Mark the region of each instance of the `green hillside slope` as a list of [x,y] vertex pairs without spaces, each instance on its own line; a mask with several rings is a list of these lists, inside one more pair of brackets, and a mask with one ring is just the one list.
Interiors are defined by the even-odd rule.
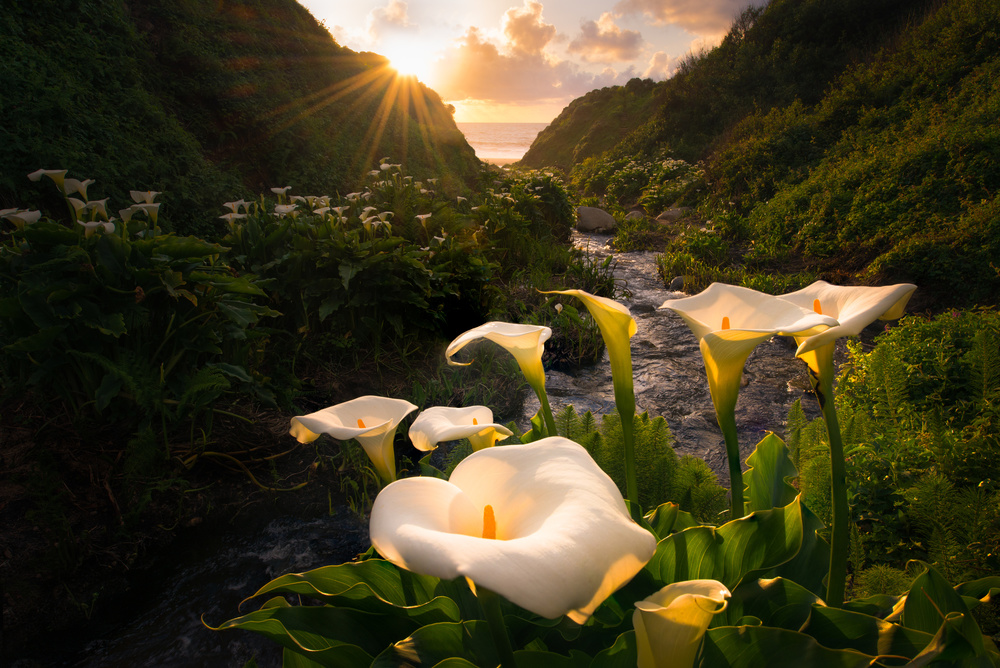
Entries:
[[84,0],[78,3],[42,0],[6,3],[0,29],[0,105],[0,207],[34,205],[37,192],[23,177],[38,168],[68,168],[74,175],[96,179],[90,198],[111,195],[114,201],[127,201],[129,189],[162,190],[164,207],[179,230],[211,235],[213,215],[222,201],[291,184],[299,191],[347,193],[382,156],[404,164],[411,174],[464,180],[476,173],[478,161],[438,96],[424,86],[396,78],[381,56],[355,53],[336,44],[327,31],[295,0],[253,0],[204,3],[161,0],[125,4],[108,0]]
[[[609,176],[633,161],[660,161],[669,158],[702,163],[705,179],[683,197],[729,248],[723,260],[752,270],[801,271],[850,282],[914,281],[924,296],[954,305],[996,302],[1000,291],[998,205],[1000,138],[1000,92],[996,86],[1000,72],[1000,5],[989,0],[944,0],[937,2],[774,0],[764,9],[744,11],[718,49],[687,60],[673,79],[648,87],[646,99],[631,102],[655,107],[646,122],[636,127],[623,122],[610,148],[590,152],[586,134],[616,112],[627,91],[617,88],[592,93],[570,105],[524,157],[527,165],[551,164],[568,170],[585,195],[604,196]],[[611,207],[657,200],[646,194],[669,189],[654,180],[668,170],[646,169],[654,177],[625,190],[637,194],[631,203],[609,198]],[[586,108],[590,122],[579,117]]]

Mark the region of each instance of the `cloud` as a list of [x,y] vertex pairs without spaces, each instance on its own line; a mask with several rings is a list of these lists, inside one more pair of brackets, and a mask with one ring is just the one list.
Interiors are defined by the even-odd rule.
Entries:
[[581,34],[568,45],[569,52],[579,55],[581,59],[587,62],[599,62],[632,61],[640,55],[643,43],[641,35],[638,31],[623,30],[614,24],[614,16],[610,13],[604,13],[598,21],[588,21],[581,24]]
[[509,47],[515,54],[534,55],[540,55],[547,44],[555,38],[557,32],[555,26],[544,22],[542,16],[543,7],[541,3],[530,0],[524,0],[524,5],[520,8],[510,8],[505,12],[501,25]]
[[663,25],[676,25],[691,33],[721,38],[729,29],[733,21],[748,4],[761,5],[765,0],[755,0],[749,3],[745,0],[620,0],[615,7],[615,11],[625,14],[642,13],[656,24]]
[[368,33],[371,38],[377,40],[387,33],[397,33],[401,31],[415,30],[417,26],[410,23],[408,15],[408,4],[402,0],[390,0],[386,7],[375,7],[369,13],[367,19]]
[[647,68],[642,74],[642,78],[649,78],[657,81],[661,81],[667,79],[675,72],[678,60],[669,56],[666,52],[658,51],[653,55],[648,64]]

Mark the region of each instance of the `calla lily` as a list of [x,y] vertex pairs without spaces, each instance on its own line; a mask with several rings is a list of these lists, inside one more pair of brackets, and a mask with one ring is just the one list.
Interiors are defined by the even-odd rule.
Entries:
[[582,300],[599,328],[608,351],[611,367],[616,406],[621,419],[625,452],[626,483],[628,499],[638,504],[638,493],[635,473],[633,436],[632,432],[635,407],[630,339],[637,332],[637,326],[627,307],[613,300],[593,295],[583,290],[572,289],[566,290],[542,292],[545,294],[560,294],[574,296]]
[[79,193],[87,201],[87,190],[89,186],[95,182],[93,179],[86,179],[82,181],[77,179],[69,178],[68,179],[64,179],[62,185],[64,194],[67,198],[74,193]]
[[8,209],[0,213],[0,217],[8,220],[14,224],[16,228],[20,230],[24,228],[26,224],[31,224],[37,222],[41,216],[41,212],[37,210],[32,211],[28,210]]
[[130,192],[130,196],[135,203],[140,204],[150,204],[154,203],[155,197],[162,193],[157,191],[140,191],[132,190]]
[[470,363],[453,362],[452,357],[470,342],[484,338],[498,344],[513,355],[528,383],[539,398],[549,435],[555,435],[555,423],[551,413],[545,389],[545,374],[541,359],[545,342],[551,337],[552,331],[549,327],[492,321],[467,331],[453,340],[446,349],[446,358],[449,364],[466,366]]
[[88,238],[92,236],[94,232],[100,229],[107,233],[114,233],[114,225],[112,222],[92,221],[91,222],[77,221],[85,230],[85,238]]
[[843,443],[833,397],[834,364],[833,359],[836,339],[845,336],[855,336],[877,319],[889,320],[901,317],[907,303],[916,287],[913,283],[879,287],[855,286],[834,286],[825,281],[818,281],[803,289],[780,297],[799,307],[838,318],[838,325],[812,335],[802,334],[795,337],[798,344],[796,355],[807,363],[810,369],[810,379],[826,423],[830,444],[832,513],[830,570],[827,582],[826,604],[838,608],[843,601],[846,576],[846,563],[849,540],[849,515]]
[[42,176],[47,176],[52,179],[59,188],[62,189],[67,170],[56,170],[40,169],[27,175],[29,179],[34,182],[38,182]]
[[410,426],[408,433],[410,440],[418,450],[429,451],[434,450],[439,442],[467,438],[471,443],[474,451],[493,446],[498,441],[509,436],[513,433],[504,426],[493,422],[492,410],[484,406],[453,407],[435,406],[422,411]]
[[914,284],[901,284],[877,287],[857,286],[837,286],[821,280],[798,291],[779,296],[784,300],[791,302],[803,308],[836,318],[839,324],[809,337],[797,336],[796,341],[800,344],[795,355],[802,357],[826,344],[833,343],[836,339],[847,336],[857,336],[866,327],[877,319],[894,320],[901,317],[909,300],[916,288]]
[[732,510],[734,518],[743,516],[743,491],[739,449],[736,433],[735,410],[744,365],[748,356],[756,346],[775,335],[808,336],[837,325],[835,319],[770,295],[743,287],[713,283],[706,290],[692,297],[665,301],[661,307],[673,310],[683,318],[699,342],[709,383],[709,387],[719,424],[725,437],[730,474]]
[[283,217],[296,211],[297,204],[276,204],[274,210],[274,214],[278,217]]
[[139,209],[146,213],[150,218],[155,229],[156,223],[157,225],[158,211],[161,203],[140,203],[135,205]]
[[382,479],[389,483],[396,479],[396,473],[393,440],[397,426],[402,419],[418,407],[404,400],[374,396],[364,396],[303,416],[291,418],[290,434],[301,443],[312,442],[324,433],[341,440],[354,438],[362,445]]
[[250,204],[241,198],[240,200],[228,202],[223,203],[223,206],[230,210],[230,212],[235,213],[239,212],[240,208],[243,208],[245,212]]
[[691,668],[694,664],[703,637],[714,615],[724,610],[731,593],[722,583],[714,580],[694,580],[670,584],[646,599],[637,602],[633,617],[638,654],[638,668]]
[[383,488],[373,504],[369,528],[372,544],[383,557],[404,569],[444,579],[462,576],[534,613],[551,619],[566,615],[581,625],[604,599],[631,579],[655,553],[655,537],[632,521],[615,483],[599,468],[583,447],[563,437],[550,437],[528,444],[488,448],[474,453],[458,464],[448,481],[430,477],[405,478]]

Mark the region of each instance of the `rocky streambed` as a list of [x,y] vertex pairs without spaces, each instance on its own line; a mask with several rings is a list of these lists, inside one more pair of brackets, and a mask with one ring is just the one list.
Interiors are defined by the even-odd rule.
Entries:
[[[668,309],[659,309],[665,300],[689,296],[684,293],[667,290],[656,273],[655,252],[614,253],[607,245],[611,237],[604,234],[574,232],[574,243],[600,261],[614,254],[614,276],[627,293],[618,300],[628,306],[637,324],[637,332],[631,340],[631,347],[637,412],[648,411],[650,417],[663,416],[673,434],[677,454],[691,454],[704,460],[719,477],[720,484],[728,486],[728,471],[723,437],[717,423],[698,343],[680,316]],[[819,417],[818,407],[809,389],[806,365],[794,357],[795,343],[787,337],[775,337],[757,347],[747,361],[736,411],[741,454],[744,460],[769,430],[783,436],[783,426],[790,408],[796,399],[801,399],[807,417]],[[610,367],[606,351],[602,363],[568,373],[548,370],[546,384],[554,413],[571,404],[579,413],[589,410],[596,415],[614,413],[615,407]],[[528,420],[538,409],[538,399],[530,392],[518,425],[526,426]]]

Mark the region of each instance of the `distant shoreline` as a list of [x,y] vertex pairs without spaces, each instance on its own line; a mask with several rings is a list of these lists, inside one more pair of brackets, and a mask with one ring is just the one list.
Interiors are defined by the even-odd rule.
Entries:
[[498,166],[503,166],[511,164],[516,162],[520,159],[510,158],[491,158],[481,158],[481,161],[492,164]]

